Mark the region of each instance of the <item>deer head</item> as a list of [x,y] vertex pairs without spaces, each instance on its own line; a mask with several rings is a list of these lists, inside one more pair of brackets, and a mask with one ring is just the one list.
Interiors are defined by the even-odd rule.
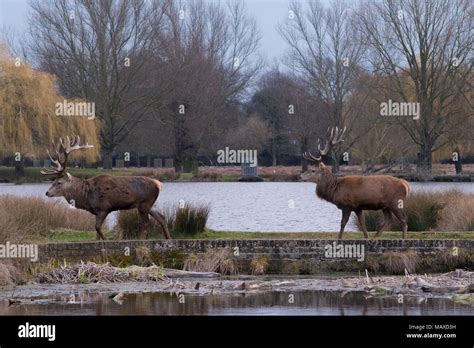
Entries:
[[303,153],[303,158],[307,160],[307,161],[316,165],[318,169],[310,168],[305,172],[301,174],[301,180],[304,181],[319,182],[320,177],[321,173],[325,172],[329,173],[330,169],[325,166],[322,160],[322,157],[327,155],[331,150],[333,146],[344,141],[342,138],[347,128],[340,129],[337,127],[333,127],[330,131],[329,137],[324,148],[325,149],[321,149],[321,145],[318,138],[318,155],[314,156],[310,151]]
[[77,136],[71,140],[68,136],[65,143],[62,138],[59,138],[59,144],[55,150],[57,159],[53,159],[48,149],[47,152],[52,164],[50,169],[45,169],[41,171],[41,174],[46,175],[55,175],[56,177],[52,185],[46,193],[46,196],[53,197],[65,196],[71,188],[72,182],[72,176],[65,171],[67,163],[68,155],[72,152],[80,149],[91,148],[94,146],[88,144],[84,145],[80,145],[80,137]]

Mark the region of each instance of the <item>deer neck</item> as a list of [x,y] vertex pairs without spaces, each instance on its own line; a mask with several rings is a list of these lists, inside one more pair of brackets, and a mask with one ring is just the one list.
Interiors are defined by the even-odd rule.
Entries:
[[317,196],[325,200],[333,203],[335,194],[338,188],[339,180],[334,174],[325,172],[321,174],[321,179],[317,185],[316,190]]
[[82,209],[86,209],[87,211],[88,205],[88,198],[87,200],[89,188],[88,182],[84,179],[78,178],[71,175],[71,185],[70,189],[65,196],[66,200],[77,208]]

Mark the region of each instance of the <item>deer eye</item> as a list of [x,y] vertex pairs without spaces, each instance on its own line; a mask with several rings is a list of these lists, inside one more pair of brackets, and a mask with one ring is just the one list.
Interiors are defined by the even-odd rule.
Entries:
[[313,169],[312,172],[313,173],[317,172]]

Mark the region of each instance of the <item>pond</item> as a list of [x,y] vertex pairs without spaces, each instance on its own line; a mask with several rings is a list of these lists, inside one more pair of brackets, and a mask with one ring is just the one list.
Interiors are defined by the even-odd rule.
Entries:
[[[208,182],[204,183],[165,183],[163,191],[158,200],[158,208],[177,205],[180,200],[192,203],[210,204],[211,210],[207,226],[211,229],[229,231],[294,232],[339,231],[341,212],[335,206],[316,197],[314,184],[297,182],[267,182],[253,183],[231,182]],[[25,184],[21,185],[5,184],[0,184],[0,194],[10,194],[22,196],[32,195],[44,197],[50,184]],[[468,193],[474,193],[474,183],[409,183],[413,191],[440,191],[455,189]],[[107,222],[109,227],[113,226],[115,218],[111,213]],[[346,227],[346,231],[356,231],[355,227],[350,221]],[[63,201],[63,198],[54,198]]]
[[[467,305],[458,304],[447,298],[406,297],[403,303],[399,303],[396,297],[369,297],[364,291],[344,293],[337,291],[319,291],[290,292],[276,291],[254,294],[243,294],[211,295],[202,296],[186,295],[184,303],[180,302],[175,294],[150,292],[146,293],[127,293],[121,304],[112,300],[110,294],[104,293],[84,293],[80,296],[61,295],[45,298],[37,298],[24,305],[8,306],[8,300],[0,300],[0,315],[326,315],[330,316],[371,315],[474,315],[474,309]],[[291,294],[294,301],[289,300]]]

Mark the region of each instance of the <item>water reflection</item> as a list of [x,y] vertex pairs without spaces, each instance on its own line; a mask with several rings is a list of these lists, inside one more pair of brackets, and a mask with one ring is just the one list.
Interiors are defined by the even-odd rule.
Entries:
[[274,292],[251,294],[197,296],[185,295],[184,303],[180,303],[177,294],[157,293],[145,293],[127,294],[125,300],[121,305],[113,301],[107,294],[89,293],[73,296],[64,296],[56,297],[47,301],[38,299],[26,304],[18,306],[9,306],[7,301],[0,301],[0,315],[331,315],[340,316],[363,315],[474,315],[474,308],[455,303],[449,299],[406,297],[403,303],[399,303],[397,298],[381,298],[369,297],[363,292],[352,292],[344,294],[340,292],[322,291],[303,291],[299,292]]

